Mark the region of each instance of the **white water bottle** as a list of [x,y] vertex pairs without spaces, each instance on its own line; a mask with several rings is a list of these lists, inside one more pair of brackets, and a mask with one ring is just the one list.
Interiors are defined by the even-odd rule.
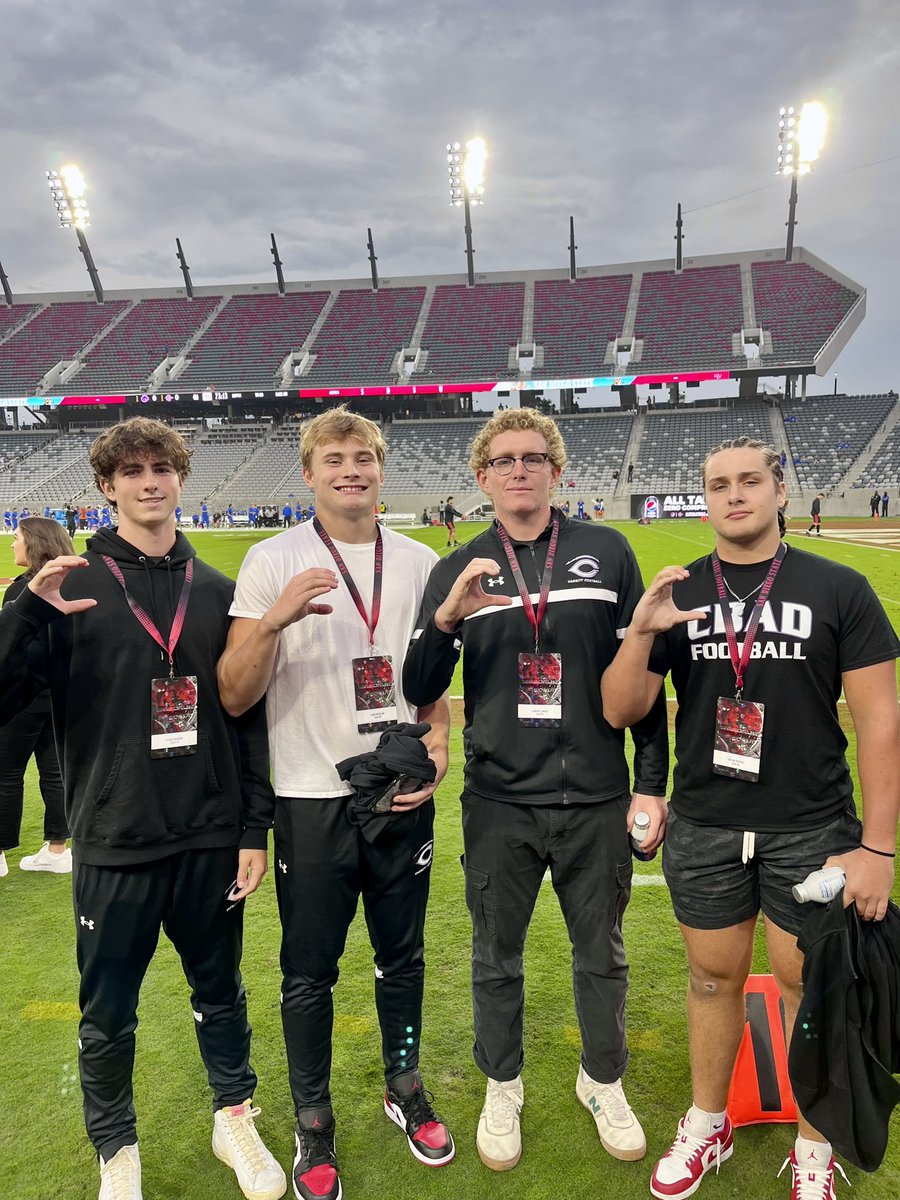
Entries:
[[635,814],[633,826],[631,833],[632,851],[634,857],[641,861],[650,861],[656,856],[656,850],[649,854],[642,851],[641,846],[648,836],[650,824],[650,817],[646,812],[640,811]]
[[811,873],[804,881],[793,886],[792,893],[795,900],[799,903],[813,902],[818,903],[829,903],[844,886],[846,879],[845,872],[839,867],[834,866],[820,869]]

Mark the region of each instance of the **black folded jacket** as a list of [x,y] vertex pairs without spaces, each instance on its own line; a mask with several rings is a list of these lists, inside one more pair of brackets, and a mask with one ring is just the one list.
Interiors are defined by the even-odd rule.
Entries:
[[390,824],[406,814],[374,812],[374,806],[387,788],[401,776],[406,776],[408,780],[403,786],[403,792],[416,791],[436,779],[436,768],[421,739],[432,729],[429,723],[397,723],[384,731],[375,750],[346,759],[335,765],[340,779],[349,781],[354,791],[347,808],[348,820],[359,826],[366,840],[374,842],[383,834]]

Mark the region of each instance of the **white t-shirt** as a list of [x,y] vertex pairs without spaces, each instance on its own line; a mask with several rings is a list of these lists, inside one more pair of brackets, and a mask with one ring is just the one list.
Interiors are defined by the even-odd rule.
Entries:
[[[277,796],[323,798],[350,795],[351,787],[338,778],[334,763],[375,748],[381,734],[358,732],[351,660],[369,655],[368,631],[331,554],[309,521],[250,548],[239,573],[230,616],[260,619],[294,576],[312,568],[325,567],[337,572],[340,586],[315,601],[333,606],[331,615],[310,615],[283,630],[267,692],[267,714],[274,787]],[[415,721],[417,710],[402,697],[402,666],[427,580],[438,557],[431,549],[389,529],[382,529],[384,556],[380,618],[375,633],[374,653],[392,657],[399,721]],[[370,615],[374,577],[374,542],[359,545],[334,541]]]

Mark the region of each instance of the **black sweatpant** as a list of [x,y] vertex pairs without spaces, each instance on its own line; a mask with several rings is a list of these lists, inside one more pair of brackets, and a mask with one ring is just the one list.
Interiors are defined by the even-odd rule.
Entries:
[[133,1104],[132,1079],[139,989],[163,928],[179,954],[191,991],[191,1007],[201,1054],[214,1095],[214,1110],[244,1101],[253,1095],[257,1079],[249,1063],[250,1035],[245,994],[239,968],[242,945],[243,903],[226,913],[225,892],[235,878],[238,856],[236,848],[185,851],[156,862],[127,867],[92,866],[75,861],[73,882],[78,964],[81,975],[80,997],[79,1060],[87,1132],[94,1147],[106,1162],[121,1147],[136,1142],[136,1119]]
[[622,936],[622,919],[630,894],[633,867],[625,821],[630,798],[589,805],[532,806],[488,800],[463,792],[462,801],[466,898],[473,926],[472,984],[475,1034],[474,1057],[481,1072],[501,1082],[517,1078],[523,1066],[524,977],[523,956],[526,934],[545,871],[548,866],[571,941],[575,1005],[582,1041],[582,1062],[591,1078],[606,1084],[621,1078],[628,1061],[624,1016],[628,972]]
[[19,845],[23,811],[24,777],[29,760],[33,754],[38,768],[40,789],[44,804],[44,838],[48,841],[65,841],[69,835],[64,808],[64,792],[54,739],[51,712],[26,709],[0,729],[0,850],[7,850]]
[[382,1056],[387,1081],[418,1066],[424,975],[424,927],[433,852],[434,803],[429,800],[411,813],[396,817],[383,835],[371,845],[347,819],[347,798],[278,798],[275,813],[275,877],[282,928],[282,1016],[294,1110],[330,1102],[333,1020],[332,990],[339,977],[338,965],[361,894],[375,965],[375,999],[382,1037]]

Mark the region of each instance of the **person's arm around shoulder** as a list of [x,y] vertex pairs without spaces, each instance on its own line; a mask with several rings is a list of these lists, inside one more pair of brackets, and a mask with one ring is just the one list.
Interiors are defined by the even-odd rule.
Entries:
[[894,876],[894,854],[896,850],[898,817],[900,813],[900,707],[898,703],[895,660],[890,660],[843,673],[842,680],[844,692],[857,736],[857,766],[862,797],[863,823],[862,846],[857,850],[829,858],[824,866],[840,866],[845,871],[844,904],[855,903],[860,916],[869,920],[882,920],[886,913]]
[[261,618],[235,617],[229,630],[226,646],[217,668],[220,701],[230,716],[240,716],[265,695],[271,677],[281,633],[290,625],[312,614],[328,616],[332,611],[332,606],[314,602],[319,597],[338,587],[337,575],[329,568],[311,568],[293,577]]
[[647,715],[662,686],[663,676],[649,669],[648,664],[655,637],[673,628],[676,624],[702,618],[705,613],[679,610],[672,599],[672,586],[690,576],[684,567],[670,566],[659,572],[649,586],[636,606],[626,633],[611,664],[606,669],[601,680],[601,689],[604,717],[616,729],[633,725]]

